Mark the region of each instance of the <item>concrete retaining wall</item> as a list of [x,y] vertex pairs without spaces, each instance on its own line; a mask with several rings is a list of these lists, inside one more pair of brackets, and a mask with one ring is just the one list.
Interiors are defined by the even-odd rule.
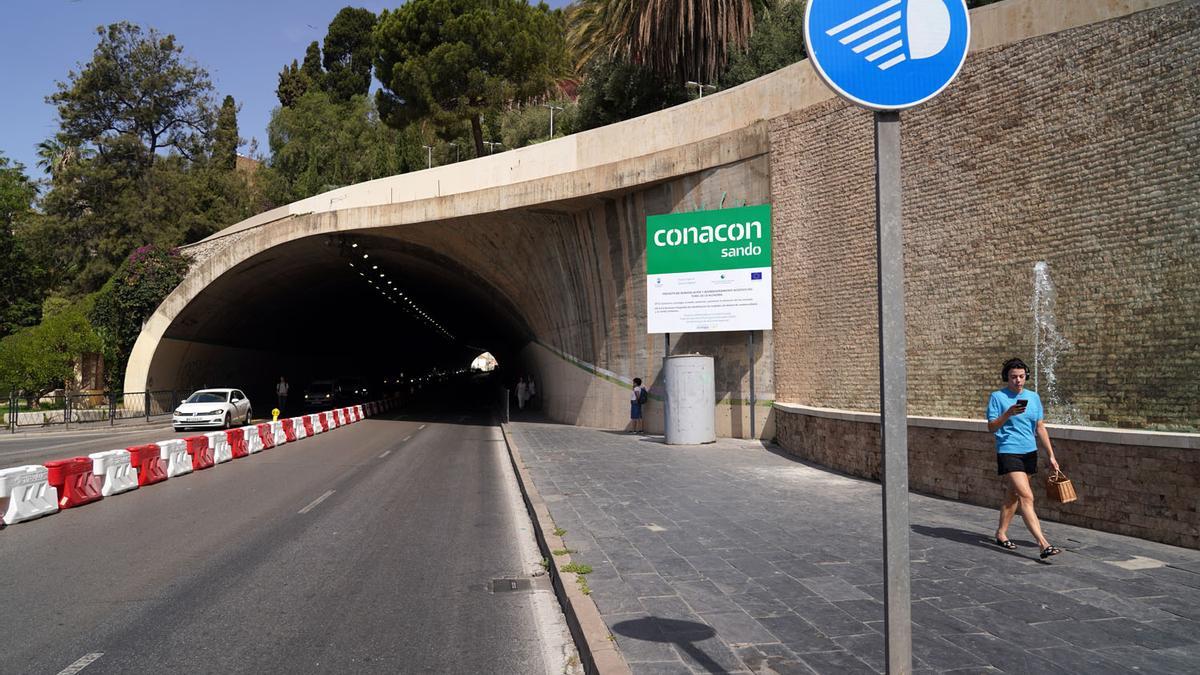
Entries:
[[[1058,505],[1044,499],[1045,455],[1039,457],[1040,472],[1035,480],[1036,509],[1041,518],[1193,548],[1200,546],[1200,435],[1125,431],[1048,425],[1058,462],[1077,490],[1079,501]],[[994,441],[983,420],[910,417],[908,426],[909,484],[914,491],[997,508],[1005,492],[997,473]],[[875,480],[880,480],[879,419],[876,414],[776,404],[777,441],[792,455],[844,473]],[[1020,536],[1022,523],[1016,522],[1014,536]]]

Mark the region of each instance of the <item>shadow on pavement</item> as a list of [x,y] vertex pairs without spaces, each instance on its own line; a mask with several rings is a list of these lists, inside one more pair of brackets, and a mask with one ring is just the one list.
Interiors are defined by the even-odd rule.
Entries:
[[[977,546],[999,553],[1025,557],[1018,551],[1008,550],[996,545],[991,537],[974,532],[948,527],[936,527],[914,524],[910,528],[913,533]],[[1036,542],[1010,537],[1011,540],[1019,546],[1037,547]]]
[[722,673],[727,671],[694,643],[705,641],[716,636],[716,631],[708,625],[689,621],[662,618],[651,616],[645,618],[620,622],[613,625],[612,630],[619,635],[638,640],[671,644],[675,645],[699,666],[712,673]]

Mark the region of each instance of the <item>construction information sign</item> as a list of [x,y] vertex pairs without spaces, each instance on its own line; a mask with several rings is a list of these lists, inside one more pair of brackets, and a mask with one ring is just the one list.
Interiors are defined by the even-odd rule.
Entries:
[[772,330],[772,293],[771,206],[766,205],[654,216],[647,218],[647,316],[648,334],[759,330]]

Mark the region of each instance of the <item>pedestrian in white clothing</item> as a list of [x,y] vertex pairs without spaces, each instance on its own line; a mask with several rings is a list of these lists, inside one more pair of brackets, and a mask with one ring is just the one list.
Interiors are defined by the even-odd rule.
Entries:
[[528,386],[524,377],[525,376],[521,376],[517,384],[516,391],[519,409],[523,409],[529,396]]

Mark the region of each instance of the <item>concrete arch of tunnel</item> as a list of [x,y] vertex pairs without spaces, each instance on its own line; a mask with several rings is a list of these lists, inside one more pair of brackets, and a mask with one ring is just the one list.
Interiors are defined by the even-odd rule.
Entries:
[[[664,352],[663,338],[646,334],[644,257],[646,215],[745,204],[778,204],[776,265],[788,264],[794,273],[775,276],[776,324],[784,350],[777,365],[774,333],[766,331],[748,356],[744,334],[696,334],[672,337],[672,353],[700,351],[717,357],[718,435],[748,435],[748,371],[754,367],[757,399],[770,402],[778,389],[789,401],[853,408],[867,405],[857,391],[871,391],[869,341],[849,341],[869,320],[842,327],[825,318],[849,302],[866,313],[857,266],[852,279],[833,289],[813,284],[830,276],[809,277],[836,258],[821,255],[821,243],[847,244],[837,260],[862,261],[857,233],[869,214],[843,191],[837,197],[855,205],[834,234],[816,233],[811,247],[792,246],[781,238],[809,237],[807,219],[820,214],[821,200],[787,191],[803,170],[860,195],[858,167],[835,166],[825,150],[797,137],[826,118],[855,161],[862,159],[855,123],[832,124],[853,115],[835,101],[805,61],[740,86],[649,116],[493,156],[334,190],[246,219],[186,249],[195,261],[187,277],[146,322],[124,374],[126,391],[176,389],[236,382],[253,392],[268,388],[281,372],[361,370],[368,365],[401,368],[415,358],[458,358],[464,368],[483,348],[496,354],[504,366],[534,374],[550,417],[567,423],[611,427],[628,421],[628,382],[637,375],[655,384]],[[988,79],[971,71],[988,50],[1173,4],[1168,0],[1080,0],[1066,5],[1048,0],[1010,0],[973,11],[972,55],[963,76],[965,91],[986,93]],[[442,340],[420,323],[392,314],[348,267],[347,242],[377,250],[393,275],[458,339]],[[821,381],[793,371],[817,352],[845,366]],[[753,434],[772,437],[774,410],[764,408]],[[818,299],[802,306],[809,314],[779,308],[782,296]],[[661,429],[661,406],[651,406],[647,429]],[[925,166],[936,173],[938,159],[925,157]],[[924,119],[942,119],[933,105]],[[800,316],[813,316],[812,331]]]

